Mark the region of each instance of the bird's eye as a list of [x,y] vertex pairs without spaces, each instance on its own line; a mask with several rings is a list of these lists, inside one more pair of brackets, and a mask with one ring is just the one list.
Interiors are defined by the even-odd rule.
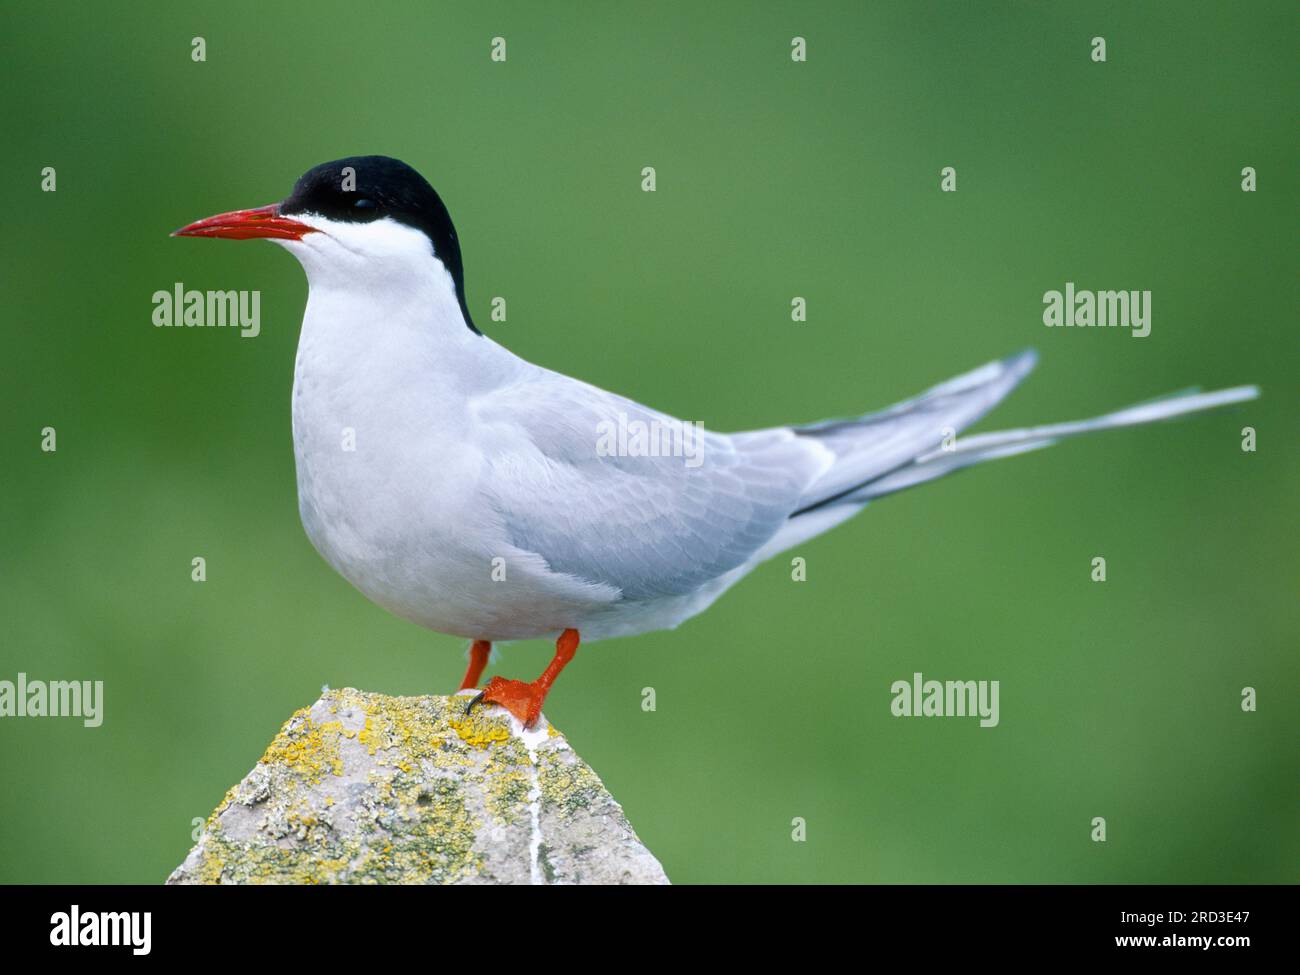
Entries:
[[360,198],[354,201],[354,209],[373,209],[376,205],[372,200],[365,198]]

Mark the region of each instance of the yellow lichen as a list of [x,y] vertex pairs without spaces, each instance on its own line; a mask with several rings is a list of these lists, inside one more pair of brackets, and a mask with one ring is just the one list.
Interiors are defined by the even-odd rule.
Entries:
[[510,740],[511,730],[502,718],[491,719],[478,714],[471,714],[460,719],[449,721],[450,725],[462,740],[473,747],[482,749]]
[[[465,715],[463,698],[397,698],[345,689],[329,691],[315,706],[297,711],[268,747],[255,774],[230,791],[214,813],[190,879],[205,883],[446,883],[478,875],[484,868],[483,854],[475,849],[488,825],[512,824],[528,814],[533,787],[540,784],[543,803],[564,812],[588,807],[602,791],[599,781],[584,765],[561,758],[548,741],[537,749],[535,774],[529,749],[512,734],[510,721],[500,713],[480,711]],[[347,800],[327,780],[345,775],[349,790],[357,781],[367,783],[363,801]],[[548,738],[560,737],[548,724]]]
[[285,725],[260,760],[260,764],[286,768],[314,783],[319,783],[323,774],[327,771],[336,776],[342,774],[342,760],[337,745],[343,726],[337,721],[315,725],[310,716],[310,708],[300,709]]

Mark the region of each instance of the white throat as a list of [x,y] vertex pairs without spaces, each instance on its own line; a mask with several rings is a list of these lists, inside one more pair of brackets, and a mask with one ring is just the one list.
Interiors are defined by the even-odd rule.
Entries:
[[364,314],[373,321],[393,316],[392,324],[400,326],[412,318],[423,318],[423,333],[436,328],[440,341],[478,338],[463,318],[451,273],[433,251],[432,243],[421,231],[387,218],[366,223],[349,223],[329,220],[313,214],[301,214],[294,218],[320,230],[297,240],[276,240],[299,259],[307,275],[310,289],[309,303],[323,301],[367,309]]
[[309,294],[295,361],[292,412],[300,512],[306,532],[327,560],[371,598],[409,616],[389,596],[400,589],[400,554],[409,543],[452,545],[451,540],[409,538],[413,513],[433,505],[447,506],[478,477],[474,399],[536,369],[466,325],[452,277],[422,232],[388,219],[353,225],[296,213],[294,218],[322,229],[299,240],[276,241],[300,259],[308,276]]
[[445,394],[465,396],[497,385],[525,363],[470,327],[462,311],[454,280],[424,232],[388,218],[366,223],[338,222],[308,213],[293,217],[320,230],[297,240],[276,240],[299,259],[308,277],[309,293],[299,344],[296,384],[305,378],[372,393],[376,407],[437,382]]

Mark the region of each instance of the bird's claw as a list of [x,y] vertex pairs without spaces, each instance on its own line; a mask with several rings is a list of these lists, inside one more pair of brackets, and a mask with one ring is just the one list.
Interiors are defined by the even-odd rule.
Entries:
[[493,705],[500,706],[511,714],[527,728],[534,727],[541,713],[541,707],[546,695],[546,687],[538,682],[529,683],[495,676],[487,685],[467,706],[466,713],[476,704]]
[[466,716],[470,715],[474,707],[482,701],[485,691],[481,691],[475,696],[465,705],[464,713]]

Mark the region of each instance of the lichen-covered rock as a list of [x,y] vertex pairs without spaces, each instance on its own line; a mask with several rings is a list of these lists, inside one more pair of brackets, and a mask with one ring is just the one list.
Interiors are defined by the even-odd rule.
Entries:
[[662,867],[638,839],[617,804],[594,773],[543,716],[531,732],[498,707],[479,709],[465,716],[466,697],[393,697],[345,689],[325,691],[317,703],[291,716],[252,771],[229,793],[209,818],[202,837],[166,882],[170,884],[310,883],[657,883],[668,883]]

